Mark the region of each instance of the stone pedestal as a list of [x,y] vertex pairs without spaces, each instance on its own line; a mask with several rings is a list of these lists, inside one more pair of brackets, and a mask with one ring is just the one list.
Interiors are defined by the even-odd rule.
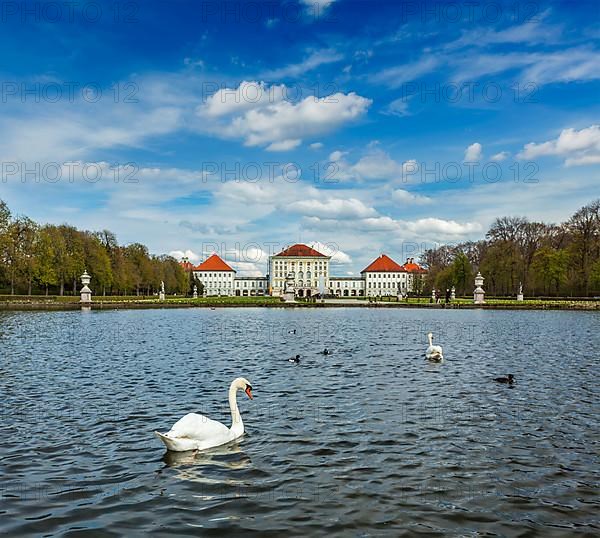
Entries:
[[284,302],[295,302],[295,286],[294,281],[295,281],[293,273],[287,273],[286,280],[284,286],[284,291],[282,295]]
[[485,304],[485,292],[482,287],[484,282],[484,278],[479,271],[475,279],[474,302],[476,304]]
[[92,301],[92,292],[88,285],[91,281],[91,277],[85,270],[84,273],[81,277],[81,281],[83,286],[80,292],[80,303],[83,305],[89,305]]
[[520,282],[519,291],[517,295],[517,301],[521,302],[522,301],[524,300],[523,289],[522,290],[522,285]]

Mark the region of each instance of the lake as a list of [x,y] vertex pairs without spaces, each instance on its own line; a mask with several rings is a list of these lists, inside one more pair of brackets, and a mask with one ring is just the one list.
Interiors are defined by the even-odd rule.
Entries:
[[[243,536],[473,536],[477,535],[534,536],[596,535],[600,532],[599,389],[600,314],[593,312],[326,308],[322,309],[233,308],[197,309],[0,313],[0,534],[14,536]],[[242,375],[252,382],[255,400],[237,393],[246,433],[238,442],[202,453],[167,453],[152,431],[165,431],[186,412],[198,412],[230,425],[227,393],[231,380]],[[423,360],[430,329],[444,350],[445,362],[439,366]],[[514,373],[515,387],[496,384],[493,377]],[[302,355],[299,366],[287,362],[287,357]],[[326,346],[333,355],[318,354]]]

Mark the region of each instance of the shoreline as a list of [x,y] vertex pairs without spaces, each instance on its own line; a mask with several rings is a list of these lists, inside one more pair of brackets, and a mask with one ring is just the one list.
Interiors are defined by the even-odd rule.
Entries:
[[600,301],[558,301],[510,303],[488,304],[478,305],[471,303],[454,303],[446,304],[386,302],[367,303],[348,301],[341,301],[321,303],[288,303],[276,301],[258,301],[232,302],[220,300],[198,302],[194,300],[168,300],[162,301],[155,300],[125,301],[94,301],[88,305],[83,305],[76,301],[0,301],[0,311],[68,311],[79,310],[88,306],[91,310],[148,309],[196,308],[290,308],[294,309],[335,308],[380,308],[455,310],[543,310],[600,311]]

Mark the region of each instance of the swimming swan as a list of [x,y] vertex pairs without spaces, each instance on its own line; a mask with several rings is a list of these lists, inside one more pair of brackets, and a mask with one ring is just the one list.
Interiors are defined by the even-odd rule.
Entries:
[[443,362],[443,352],[441,346],[433,345],[433,336],[431,332],[428,335],[429,342],[429,346],[426,351],[426,359],[430,361],[439,363]]
[[221,423],[199,414],[193,413],[187,414],[173,425],[170,431],[164,434],[155,431],[156,436],[163,442],[168,450],[179,452],[193,450],[201,450],[226,444],[242,436],[244,432],[244,427],[237,403],[236,395],[238,390],[244,390],[249,398],[253,399],[251,383],[244,378],[240,377],[233,380],[229,389],[229,403],[232,419],[231,429]]

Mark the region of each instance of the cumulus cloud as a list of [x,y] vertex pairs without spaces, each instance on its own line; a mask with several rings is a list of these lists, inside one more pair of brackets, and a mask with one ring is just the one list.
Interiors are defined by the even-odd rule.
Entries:
[[169,255],[173,257],[179,261],[183,258],[188,258],[191,263],[196,264],[200,262],[202,258],[200,255],[189,249],[184,251],[180,250],[173,250],[169,252]]
[[482,228],[480,224],[476,222],[461,223],[453,220],[447,220],[434,217],[423,218],[410,221],[398,220],[388,216],[378,216],[347,221],[315,217],[306,218],[305,223],[308,227],[323,231],[334,231],[338,232],[342,229],[350,229],[355,232],[384,232],[411,239],[416,238],[427,240],[440,241],[450,239],[459,239],[474,234],[481,233]]
[[336,243],[323,243],[319,241],[311,241],[307,244],[316,250],[321,253],[331,257],[331,263],[334,265],[347,265],[352,264],[352,258],[348,254],[341,250]]
[[464,162],[479,162],[482,157],[482,145],[476,142],[472,144],[466,149],[464,158]]
[[398,189],[393,191],[392,196],[392,200],[400,204],[407,205],[426,205],[432,203],[432,199],[426,196],[414,194],[402,189]]
[[271,143],[266,149],[268,151],[287,151],[293,149],[297,147],[301,144],[301,140],[297,139],[287,139],[289,140],[284,140],[276,142]]
[[496,154],[491,157],[491,160],[495,162],[500,162],[505,160],[510,155],[508,151],[503,151]]
[[343,152],[338,150],[336,150],[329,155],[329,160],[333,162],[335,162],[340,161],[347,152]]
[[480,224],[471,222],[463,223],[459,223],[453,220],[447,220],[430,217],[404,223],[404,227],[415,234],[427,236],[435,235],[448,236],[462,236],[481,231],[482,228]]
[[419,167],[418,163],[413,159],[405,161],[401,163],[391,158],[389,154],[384,151],[377,148],[375,142],[368,145],[368,152],[357,161],[354,164],[343,158],[348,152],[336,151],[332,152],[329,157],[329,161],[335,163],[336,168],[332,175],[338,181],[397,181],[407,174],[414,173]]
[[363,116],[371,105],[372,101],[353,92],[346,94],[339,92],[327,97],[319,98],[309,96],[297,102],[287,100],[288,90],[286,86],[269,86],[262,82],[242,82],[236,89],[221,89],[206,100],[197,110],[198,117],[203,120],[199,127],[219,136],[232,139],[243,139],[245,146],[265,146],[272,150],[279,151],[297,146],[306,137],[317,136],[334,130]]
[[600,125],[592,125],[592,126],[578,130],[571,128],[562,130],[559,136],[555,139],[540,143],[528,143],[517,156],[522,159],[533,159],[544,156],[558,156],[565,157],[565,166],[574,166],[600,163]]
[[311,217],[327,218],[332,219],[357,219],[370,217],[377,214],[374,208],[366,206],[363,202],[353,197],[348,199],[331,199],[323,201],[318,199],[297,201],[290,204],[285,207],[287,211],[300,214]]
[[410,97],[404,97],[393,100],[383,111],[384,114],[396,116],[400,117],[411,116],[408,108],[409,104]]

